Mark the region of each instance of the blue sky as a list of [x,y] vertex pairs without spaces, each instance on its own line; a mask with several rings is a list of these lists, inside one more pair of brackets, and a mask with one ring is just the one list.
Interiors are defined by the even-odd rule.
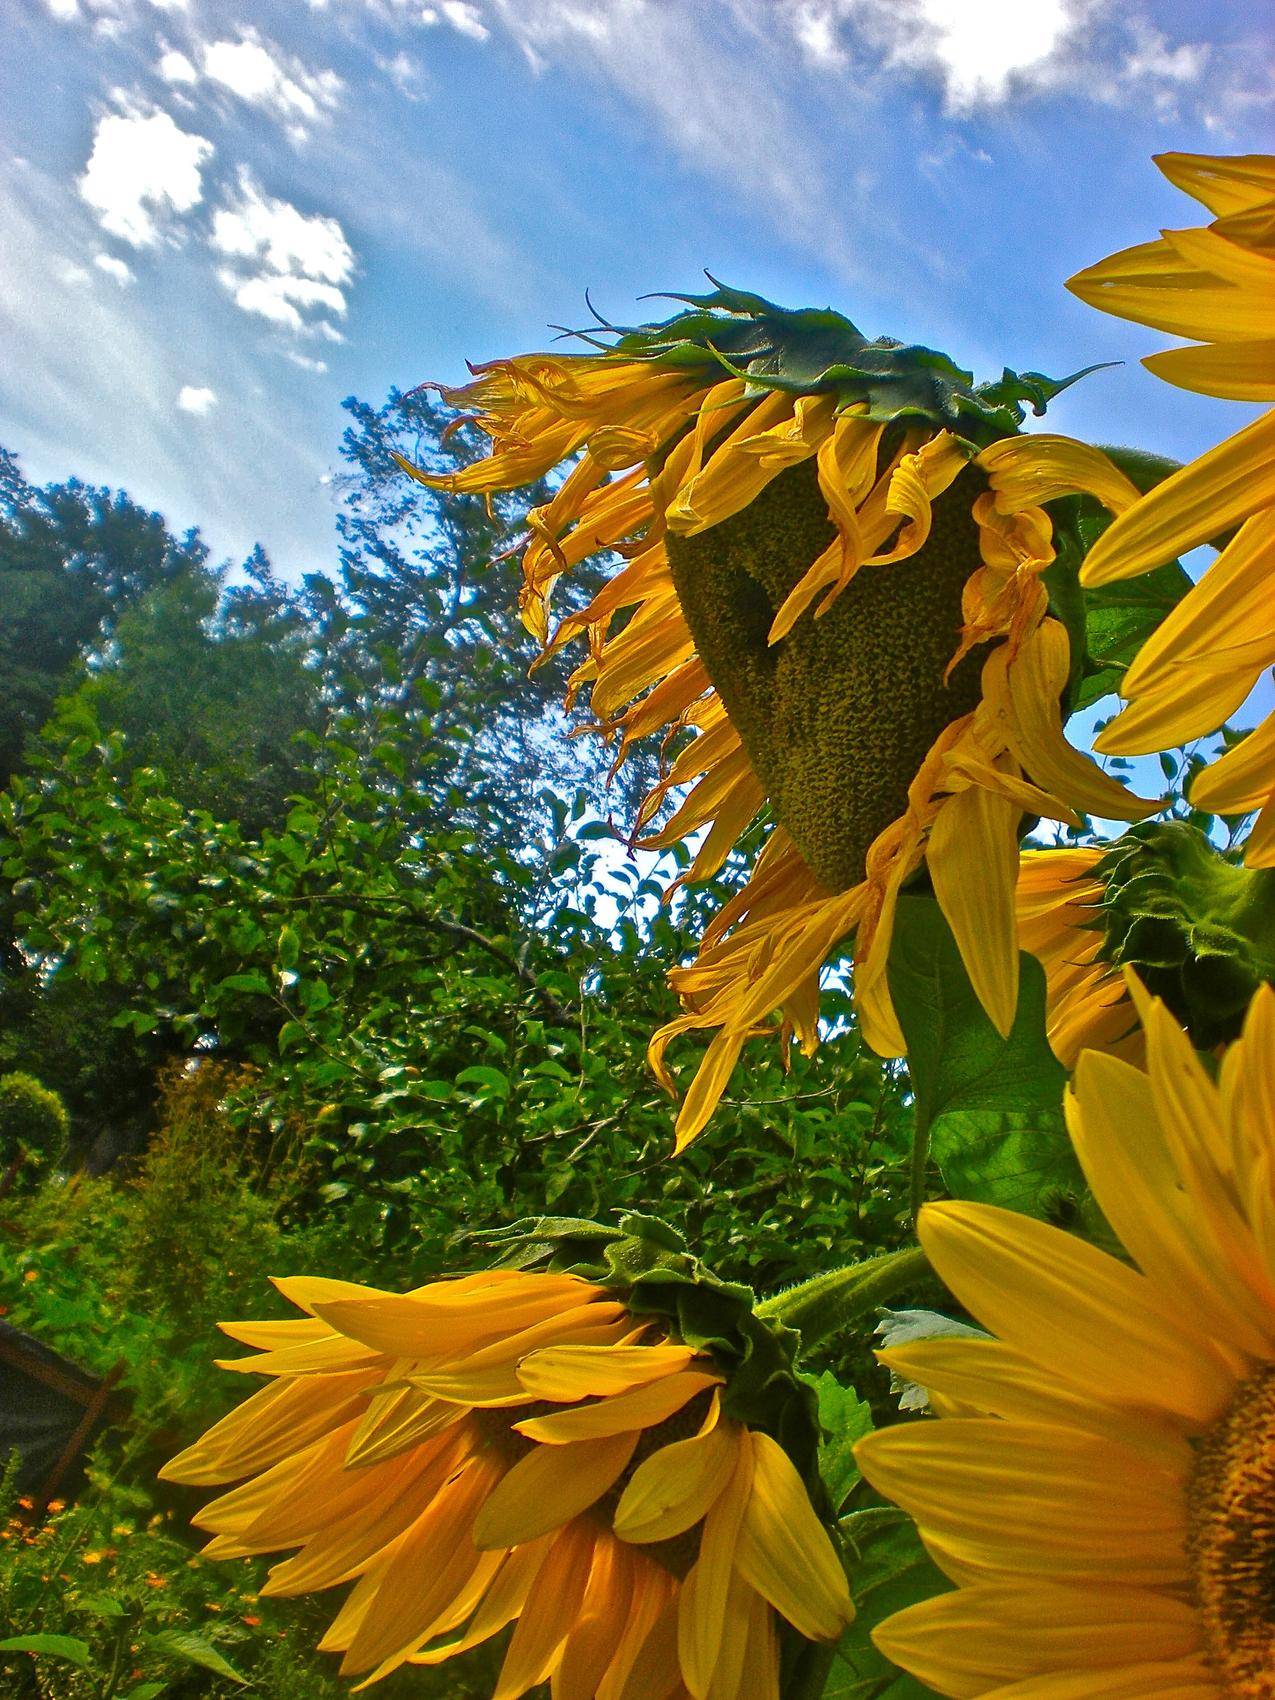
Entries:
[[582,321],[584,288],[617,321],[647,314],[642,291],[699,288],[702,269],[792,305],[834,304],[867,331],[941,346],[985,377],[1006,365],[1061,373],[1101,359],[1126,361],[1070,391],[1050,417],[1060,430],[1189,457],[1245,421],[1247,410],[1170,390],[1136,364],[1167,339],[1090,311],[1061,288],[1068,273],[1116,248],[1199,219],[1149,163],[1153,151],[1248,152],[1275,148],[1269,10],[1242,0],[432,0],[7,0],[0,37],[0,434],[38,480],[75,474],[124,487],[180,527],[199,522],[217,553],[241,557],[259,537],[285,575],[330,566],[335,556],[331,487],[348,393],[379,402],[391,385],[462,378],[465,362],[546,345],[546,324]]

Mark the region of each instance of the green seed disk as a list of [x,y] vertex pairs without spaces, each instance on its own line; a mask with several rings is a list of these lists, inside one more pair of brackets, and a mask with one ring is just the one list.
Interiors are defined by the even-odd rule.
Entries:
[[962,588],[980,564],[979,534],[970,509],[987,482],[972,466],[934,503],[931,535],[916,556],[885,567],[861,569],[826,614],[817,621],[809,610],[782,641],[768,648],[766,634],[784,598],[835,536],[813,459],[779,474],[743,512],[693,537],[667,537],[673,581],[700,655],[765,787],[776,815],[821,883],[833,891],[845,890],[863,878],[866,854],[875,836],[905,811],[909,785],[939,732],[978,703],[983,654],[975,650],[942,680],[960,638]]

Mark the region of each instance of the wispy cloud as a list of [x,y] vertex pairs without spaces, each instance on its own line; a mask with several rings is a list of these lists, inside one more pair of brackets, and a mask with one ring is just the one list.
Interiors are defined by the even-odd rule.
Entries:
[[78,184],[81,197],[94,211],[103,229],[136,247],[154,247],[171,226],[174,216],[187,213],[203,199],[203,168],[214,152],[212,144],[205,137],[182,130],[165,111],[108,113],[98,120],[88,164]]
[[96,268],[110,277],[118,284],[122,286],[135,282],[135,275],[132,269],[124,260],[105,252],[100,252],[94,256],[94,264]]
[[422,7],[419,12],[419,21],[427,25],[443,22],[449,25],[459,33],[479,42],[487,40],[491,32],[483,21],[481,9],[469,0],[438,0],[438,4]]
[[237,39],[225,38],[204,43],[200,57],[203,78],[281,121],[295,139],[303,139],[310,125],[331,112],[338,103],[343,85],[339,76],[330,69],[313,70],[287,55],[250,28],[241,32]]

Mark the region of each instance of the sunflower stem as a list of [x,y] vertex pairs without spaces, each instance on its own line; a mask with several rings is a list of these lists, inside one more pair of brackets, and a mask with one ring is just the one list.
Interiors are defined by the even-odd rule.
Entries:
[[915,1122],[911,1153],[909,1195],[909,1213],[914,1223],[924,1201],[930,1144],[928,1120],[918,1115]]
[[920,1247],[910,1247],[821,1274],[769,1298],[757,1306],[754,1313],[764,1320],[778,1321],[799,1331],[806,1346],[825,1340],[851,1325],[902,1291],[915,1286],[931,1273],[929,1263]]

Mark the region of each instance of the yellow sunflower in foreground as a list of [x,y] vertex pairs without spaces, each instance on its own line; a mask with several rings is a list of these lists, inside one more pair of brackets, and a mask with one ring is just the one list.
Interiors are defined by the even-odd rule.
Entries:
[[[677,1120],[679,1149],[705,1125],[746,1040],[780,1013],[782,1035],[816,1046],[820,971],[842,940],[855,936],[855,994],[867,1040],[884,1055],[904,1051],[885,976],[896,897],[925,865],[979,997],[1002,1032],[1011,1026],[1018,994],[1013,899],[1020,825],[1029,817],[1139,819],[1157,806],[1131,797],[1064,740],[1061,709],[1081,668],[1045,582],[1061,550],[1050,502],[1083,491],[1119,514],[1138,498],[1133,484],[1098,450],[1056,435],[1020,435],[1024,399],[1039,411],[1060,386],[1033,373],[973,389],[971,377],[935,351],[867,339],[835,312],[790,312],[723,287],[666,323],[623,333],[595,354],[518,356],[478,367],[474,383],[441,393],[493,440],[489,459],[439,477],[406,467],[425,483],[458,491],[503,491],[570,466],[551,501],[530,513],[521,598],[523,620],[550,653],[574,636],[588,643],[570,697],[587,687],[597,731],[616,741],[618,767],[638,738],[661,733],[675,758],[641,807],[637,830],[648,828],[671,790],[691,787],[666,825],[643,841],[655,848],[704,832],[687,879],[709,878],[767,803],[775,823],[747,883],[707,928],[696,962],[670,975],[686,1012],[654,1036],[650,1059],[671,1091],[664,1052],[673,1036],[698,1028],[716,1031]],[[587,606],[550,628],[550,597],[559,576],[602,551],[622,565]]]
[[1275,984],[1275,870],[1240,867],[1187,821],[1143,823],[1103,846],[1023,851],[1017,889],[1019,945],[1041,961],[1046,975],[1048,1037],[1055,1054],[1070,1069],[1083,1048],[1103,1049],[1137,1062],[1143,1057],[1143,1037],[1123,970],[1131,966],[1152,992],[1163,999],[1199,1050],[1212,1050],[1235,1039],[1257,986]]
[[892,1369],[932,1389],[939,1418],[872,1434],[855,1451],[867,1479],[914,1515],[929,1551],[957,1588],[888,1618],[874,1636],[887,1656],[946,1696],[1034,1700],[1269,1700],[1275,1688],[1275,992],[1262,988],[1214,1083],[1166,1009],[1135,986],[1146,1032],[1148,1072],[1093,1050],[1081,1055],[1067,1107],[1073,1142],[1097,1200],[1134,1267],[1043,1223],[988,1206],[956,1202],[925,1207],[920,1239],[943,1281],[996,1338],[938,1338],[881,1354]]
[[[1240,707],[1264,670],[1275,664],[1275,422],[1274,409],[1160,484],[1114,523],[1093,548],[1082,571],[1082,583],[1095,586],[1134,576],[1239,527],[1196,588],[1183,599],[1144,646],[1119,687],[1129,706],[1106,727],[1095,746],[1106,753],[1137,754],[1159,750],[1215,731]],[[1202,346],[1166,350],[1143,361],[1156,375],[1190,390],[1243,401],[1275,401],[1275,156],[1222,157],[1166,154],[1155,161],[1166,176],[1216,215],[1206,227],[1165,231],[1160,240],[1125,250],[1074,276],[1067,287],[1100,309],[1177,335],[1200,339]],[[1251,866],[1275,867],[1275,715],[1198,775],[1190,794],[1199,808],[1223,814],[1258,813],[1245,849]]]
[[795,1465],[773,1438],[732,1414],[733,1381],[715,1355],[674,1340],[661,1317],[634,1313],[615,1289],[575,1274],[502,1270],[437,1281],[403,1296],[322,1278],[279,1281],[280,1290],[307,1314],[301,1321],[223,1325],[232,1337],[261,1351],[223,1365],[270,1381],[165,1468],[166,1478],[201,1485],[242,1482],[207,1506],[195,1521],[214,1535],[205,1554],[225,1558],[297,1548],[271,1571],[263,1593],[291,1595],[354,1584],[319,1646],[342,1656],[341,1672],[374,1681],[405,1663],[437,1665],[514,1626],[492,1700],[512,1700],[544,1681],[561,1700],[777,1700],[780,1633],[831,1641],[852,1615],[846,1574]]

